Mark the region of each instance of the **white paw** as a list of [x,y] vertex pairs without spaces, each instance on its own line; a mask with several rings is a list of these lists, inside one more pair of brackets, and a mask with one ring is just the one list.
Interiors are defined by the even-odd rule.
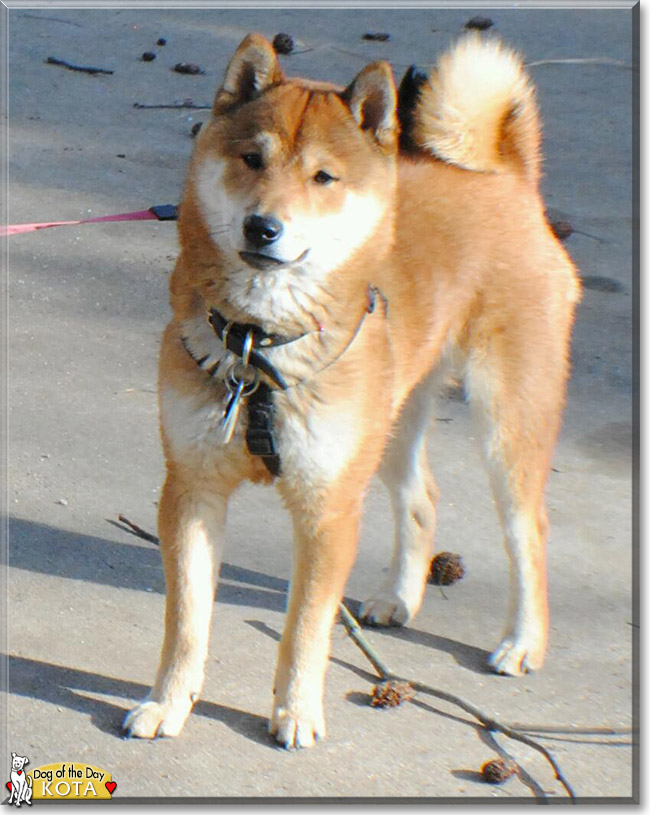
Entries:
[[542,666],[544,657],[544,649],[522,638],[512,638],[506,637],[488,659],[488,664],[494,669],[496,673],[513,676],[521,676],[531,671],[539,670]]
[[269,725],[269,731],[280,745],[286,749],[306,748],[314,746],[315,741],[325,737],[325,728],[324,719],[321,713],[314,716],[294,714],[290,711],[280,706],[275,706]]
[[193,705],[193,701],[188,697],[186,701],[165,704],[146,699],[127,713],[122,726],[126,737],[146,738],[151,739],[176,736],[180,733]]
[[377,596],[370,598],[363,603],[360,610],[360,619],[368,625],[383,626],[402,626],[407,624],[414,615],[402,599],[392,593],[379,593]]

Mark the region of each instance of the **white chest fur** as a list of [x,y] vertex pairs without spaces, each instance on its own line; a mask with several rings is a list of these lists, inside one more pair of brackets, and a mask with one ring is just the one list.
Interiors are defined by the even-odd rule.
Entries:
[[[223,435],[221,424],[225,400],[212,399],[205,395],[193,395],[181,394],[171,387],[167,387],[162,390],[160,399],[161,423],[172,456],[175,460],[189,465],[214,466],[223,452]],[[237,428],[231,444],[241,443],[237,436],[241,434],[241,428]]]
[[310,408],[304,413],[301,407],[306,400],[294,399],[292,394],[286,393],[278,397],[278,429],[280,452],[283,471],[298,477],[310,484],[324,485],[335,480],[345,468],[356,452],[359,441],[359,420],[354,411],[342,415],[340,407],[310,400]]
[[[299,478],[309,484],[322,486],[336,479],[357,451],[359,434],[358,419],[353,412],[342,416],[339,409],[284,393],[277,393],[275,397],[276,413],[274,431],[281,461],[282,474]],[[190,466],[219,469],[226,459],[220,424],[223,412],[223,402],[212,400],[209,396],[181,394],[168,386],[161,393],[161,423],[173,458]],[[246,408],[244,403],[234,435],[229,444],[234,449],[245,444]],[[307,402],[310,406],[307,412],[303,412],[303,407]]]

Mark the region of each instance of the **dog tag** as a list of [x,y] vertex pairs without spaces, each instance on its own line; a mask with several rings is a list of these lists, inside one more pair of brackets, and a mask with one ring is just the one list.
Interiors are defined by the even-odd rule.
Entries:
[[225,379],[225,383],[230,395],[227,399],[222,417],[219,424],[221,439],[221,443],[225,445],[230,442],[234,433],[240,412],[242,400],[254,392],[259,385],[259,373],[254,367],[237,361],[229,369]]
[[234,433],[240,410],[242,395],[245,385],[243,380],[239,382],[235,391],[231,392],[227,400],[223,415],[220,421],[221,439],[221,443],[225,445],[230,442]]

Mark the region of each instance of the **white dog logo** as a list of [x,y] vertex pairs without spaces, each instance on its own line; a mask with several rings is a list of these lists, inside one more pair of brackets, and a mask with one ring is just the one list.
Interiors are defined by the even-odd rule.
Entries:
[[8,804],[14,803],[18,807],[24,802],[31,806],[32,790],[32,783],[31,778],[27,777],[23,767],[30,761],[26,756],[19,756],[14,752],[12,752],[11,783],[11,792]]

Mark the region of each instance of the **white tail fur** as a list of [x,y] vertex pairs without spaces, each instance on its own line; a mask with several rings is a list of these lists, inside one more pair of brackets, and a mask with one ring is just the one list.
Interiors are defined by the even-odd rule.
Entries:
[[540,172],[540,123],[533,84],[525,71],[521,57],[494,39],[485,39],[477,34],[464,37],[448,52],[441,57],[422,88],[414,118],[414,138],[418,145],[443,160],[471,170],[497,172],[516,169],[524,174],[536,185]]

